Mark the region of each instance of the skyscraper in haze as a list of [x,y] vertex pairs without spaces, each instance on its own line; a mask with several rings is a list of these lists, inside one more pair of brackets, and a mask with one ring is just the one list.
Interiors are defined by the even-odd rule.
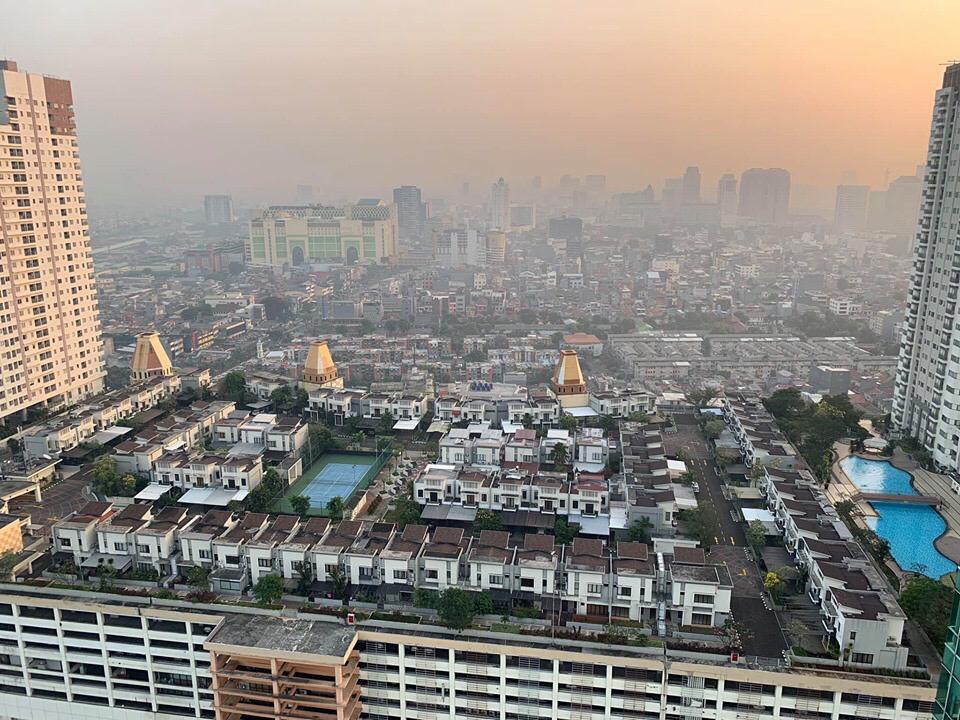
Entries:
[[960,159],[957,143],[960,138],[960,63],[946,68],[941,89],[936,91],[918,226],[915,240],[913,271],[900,349],[892,412],[893,422],[902,432],[916,438],[931,454],[937,464],[954,471],[960,469],[960,383],[956,379],[960,370],[960,358],[955,347],[960,343],[957,308],[957,297],[960,290],[960,269],[956,269],[956,213],[960,211],[960,181],[955,168]]
[[738,215],[742,218],[752,219],[757,222],[766,224],[783,225],[787,223],[789,216],[790,176],[788,171],[778,168],[766,169],[754,168],[746,171],[741,175],[739,196]]
[[862,231],[866,227],[867,212],[870,196],[870,187],[865,185],[838,185],[836,193],[836,199],[834,219],[834,231],[839,232]]
[[686,169],[682,179],[682,204],[696,204],[700,202],[701,194],[701,176],[698,166],[691,166]]
[[204,200],[205,220],[208,225],[227,224],[232,223],[234,218],[232,199],[230,195],[205,195]]
[[737,179],[733,174],[727,173],[722,176],[718,182],[717,195],[721,225],[729,225],[735,222],[737,214],[738,195],[737,194]]
[[498,181],[491,186],[490,209],[490,224],[492,229],[498,229],[509,233],[510,227],[510,197],[509,186],[501,176]]
[[0,418],[38,405],[57,406],[69,404],[102,390],[105,371],[98,307],[87,226],[84,190],[79,158],[70,81],[18,71],[15,61],[0,60],[0,238],[7,255],[0,267],[0,332],[4,339],[4,362],[0,369]]
[[549,220],[548,235],[549,240],[565,240],[566,255],[568,259],[581,261],[583,257],[583,220],[577,217],[563,217]]
[[422,240],[426,213],[420,188],[410,185],[404,185],[393,190],[393,199],[397,209],[400,240],[406,242]]

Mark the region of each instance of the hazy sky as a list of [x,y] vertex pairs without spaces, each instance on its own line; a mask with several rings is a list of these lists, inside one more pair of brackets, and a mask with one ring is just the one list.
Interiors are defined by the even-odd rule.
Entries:
[[173,0],[82,1],[0,0],[0,55],[17,60],[23,69],[72,79],[89,202],[198,205],[204,192],[228,192],[247,202],[290,201],[296,183],[310,183],[324,200],[385,193],[397,183],[418,183],[431,195],[451,191],[467,178],[482,188],[502,174],[518,189],[538,174],[550,185],[562,174],[606,174],[613,189],[639,189],[698,163],[703,170],[705,194],[712,195],[718,174],[754,166],[788,167],[797,183],[836,184],[845,170],[856,170],[860,181],[880,186],[886,170],[895,178],[924,160],[932,97],[943,71],[939,64],[960,56],[960,2],[892,1],[649,0],[564,2],[513,0],[348,1],[332,2]]

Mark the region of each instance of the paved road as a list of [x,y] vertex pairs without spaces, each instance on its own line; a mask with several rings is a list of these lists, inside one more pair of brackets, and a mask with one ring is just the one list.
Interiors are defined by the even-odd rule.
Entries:
[[731,608],[734,619],[744,627],[743,652],[747,655],[779,658],[787,645],[776,613],[766,605],[759,568],[748,554],[744,526],[733,517],[734,504],[723,495],[723,484],[718,472],[709,445],[696,426],[690,427],[690,422],[678,419],[678,432],[673,441],[686,451],[688,468],[698,476],[699,491],[698,502],[709,501],[716,510],[720,531],[708,555],[708,561],[726,565],[734,585]]

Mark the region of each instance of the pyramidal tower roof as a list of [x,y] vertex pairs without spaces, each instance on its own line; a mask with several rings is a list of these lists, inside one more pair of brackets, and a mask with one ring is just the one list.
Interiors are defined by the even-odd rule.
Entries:
[[585,384],[585,380],[579,362],[577,351],[566,349],[560,351],[560,359],[554,371],[552,378],[554,385],[559,386],[579,386]]
[[146,332],[137,335],[136,344],[131,366],[131,372],[134,380],[144,380],[154,377],[171,375],[173,371],[171,360],[161,342],[159,333],[153,332]]
[[305,382],[323,385],[335,380],[339,377],[338,371],[334,362],[326,340],[315,340],[310,343],[303,370],[303,378]]
[[586,379],[581,369],[577,352],[569,349],[560,350],[559,361],[554,371],[551,382],[552,389],[562,408],[582,407],[588,405],[589,401],[587,390]]

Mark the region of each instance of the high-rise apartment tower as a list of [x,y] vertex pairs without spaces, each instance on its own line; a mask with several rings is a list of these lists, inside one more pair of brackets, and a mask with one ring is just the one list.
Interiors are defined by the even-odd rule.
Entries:
[[73,108],[72,88],[69,81],[19,71],[16,62],[0,59],[0,241],[6,254],[0,261],[0,419],[41,404],[53,408],[72,403],[102,390],[105,371],[98,309]]
[[946,68],[942,85],[935,96],[921,202],[914,247],[913,273],[901,341],[892,412],[894,424],[904,433],[915,438],[932,454],[933,460],[941,466],[954,471],[959,468],[960,432],[960,336],[957,302],[960,291],[960,252],[957,247],[956,213],[960,211],[960,176],[957,172],[960,135],[960,63]]

